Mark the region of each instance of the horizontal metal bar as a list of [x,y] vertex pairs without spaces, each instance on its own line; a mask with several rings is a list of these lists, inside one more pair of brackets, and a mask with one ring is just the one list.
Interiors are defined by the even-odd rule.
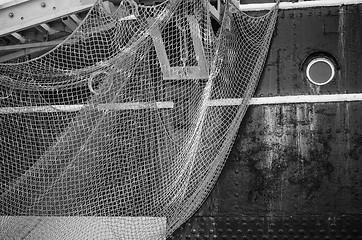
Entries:
[[[264,105],[287,104],[310,103],[317,103],[340,102],[345,102],[362,101],[362,93],[355,93],[353,94],[341,94],[319,95],[307,95],[285,96],[265,97],[251,98],[249,104],[250,105]],[[228,98],[226,99],[220,99],[210,100],[207,105],[210,106],[231,106],[240,105],[244,99],[240,98]]]
[[[251,98],[249,105],[264,105],[287,104],[310,103],[346,102],[362,101],[362,93],[356,93],[352,94],[341,94],[319,95],[307,95],[287,96],[265,97]],[[75,104],[77,105],[61,105],[39,106],[17,107],[6,107],[0,108],[0,114],[22,113],[45,112],[76,112],[89,105]],[[174,108],[174,102],[158,102],[154,103],[142,102],[115,103],[101,104],[94,107],[99,110],[106,110],[117,111],[126,110],[149,109],[155,108],[162,109]],[[221,106],[233,106],[240,105],[244,99],[240,98],[227,98],[225,99],[218,99],[210,100],[206,105],[212,107]]]
[[[279,9],[295,9],[306,8],[325,7],[340,6],[344,5],[361,4],[362,0],[321,0],[319,1],[312,1],[290,2],[281,2],[279,5]],[[241,4],[239,5],[239,9],[243,11],[258,11],[269,10],[276,4],[274,3],[259,3],[257,4]]]
[[[79,111],[84,108],[90,105],[76,104],[74,105],[59,105],[37,106],[15,107],[6,107],[0,108],[0,114],[26,113],[39,113],[62,112],[74,112]],[[115,103],[99,104],[93,107],[99,110],[109,110],[113,111],[130,110],[151,109],[155,108],[162,109],[174,108],[174,102],[158,102],[154,103],[142,102],[129,102],[127,103]]]

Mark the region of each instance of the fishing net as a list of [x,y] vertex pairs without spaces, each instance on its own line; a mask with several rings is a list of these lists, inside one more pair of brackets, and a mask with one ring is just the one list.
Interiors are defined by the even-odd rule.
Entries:
[[275,25],[277,13],[276,7],[263,16],[252,17],[227,4],[220,29],[215,34],[211,24],[208,1],[192,0],[171,0],[151,7],[139,5],[130,0],[123,0],[115,12],[109,12],[101,2],[97,2],[77,29],[62,43],[46,54],[25,62],[0,64],[0,173],[0,239],[164,239],[189,218],[203,202],[217,178],[227,157],[250,98],[253,94],[264,64]]

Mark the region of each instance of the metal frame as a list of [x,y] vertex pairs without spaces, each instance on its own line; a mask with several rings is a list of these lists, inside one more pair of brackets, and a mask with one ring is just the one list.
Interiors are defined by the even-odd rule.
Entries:
[[[74,14],[78,12],[84,11],[91,8],[97,0],[31,0],[14,0],[0,5],[0,23],[1,21],[0,37],[6,35],[39,25],[62,17]],[[34,16],[34,12],[40,13]]]
[[[175,67],[171,67],[168,58],[160,29],[155,26],[150,33],[151,37],[152,37],[156,52],[161,66],[161,70],[163,74],[163,78],[166,80],[189,79],[206,79],[209,77],[206,57],[204,53],[201,35],[200,31],[196,17],[192,15],[188,15],[187,18],[190,27],[191,35],[198,64],[198,66],[190,66],[182,67],[184,66]],[[157,20],[150,18],[146,21],[151,25]]]

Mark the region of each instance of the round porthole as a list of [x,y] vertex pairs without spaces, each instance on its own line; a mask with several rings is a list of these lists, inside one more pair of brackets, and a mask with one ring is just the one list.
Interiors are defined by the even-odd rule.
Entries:
[[326,58],[322,57],[317,57],[319,58],[315,58],[308,63],[306,70],[306,75],[309,81],[317,85],[324,85],[328,83],[334,78],[335,74],[335,67],[334,63],[330,60]]

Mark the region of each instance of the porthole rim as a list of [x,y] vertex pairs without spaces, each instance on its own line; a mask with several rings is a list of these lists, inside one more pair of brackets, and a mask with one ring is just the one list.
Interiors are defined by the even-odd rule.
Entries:
[[[331,80],[332,81],[335,76],[336,68],[335,64],[329,59],[325,57],[315,57],[317,58],[313,58],[307,65],[306,70],[306,75],[308,80],[312,83],[320,86],[328,84]],[[322,83],[315,82],[311,77],[309,73],[310,68],[317,62],[321,62],[320,61],[327,63],[330,67],[332,71],[332,73],[329,79],[326,81]]]

